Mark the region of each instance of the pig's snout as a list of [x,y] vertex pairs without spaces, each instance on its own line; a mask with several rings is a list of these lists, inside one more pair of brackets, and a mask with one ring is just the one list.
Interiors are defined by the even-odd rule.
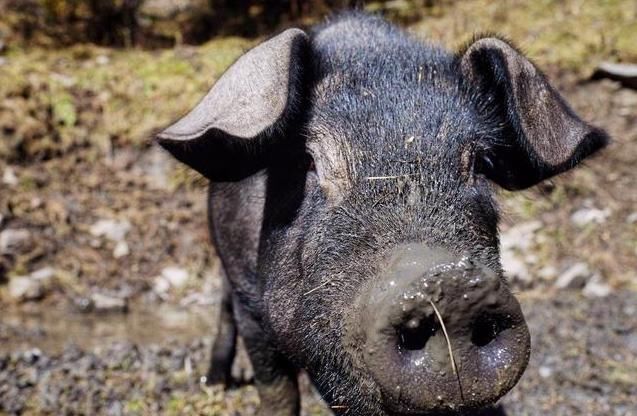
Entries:
[[468,259],[455,257],[445,251],[414,244],[401,247],[394,252],[389,265],[380,280],[365,288],[357,301],[357,309],[360,314],[358,329],[352,329],[357,338],[363,364],[381,391],[383,404],[390,414],[413,414],[455,411],[480,407],[494,402],[514,386],[526,368],[530,349],[530,337],[519,304],[495,272]]

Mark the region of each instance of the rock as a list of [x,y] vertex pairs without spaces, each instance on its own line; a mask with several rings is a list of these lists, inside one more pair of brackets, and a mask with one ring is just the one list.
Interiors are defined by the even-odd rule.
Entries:
[[30,231],[26,229],[6,229],[0,233],[0,254],[6,253],[8,254],[12,254],[25,251],[32,245],[32,236]]
[[9,294],[14,300],[21,301],[27,301],[38,300],[44,297],[50,289],[54,273],[54,269],[47,267],[46,268],[40,269],[26,276],[18,276],[10,279],[8,287]]
[[632,224],[637,223],[637,212],[633,212],[627,216],[626,221],[627,223]]
[[40,285],[28,276],[17,276],[19,277],[14,277],[9,280],[8,290],[9,296],[15,300],[20,301],[36,300],[43,297],[44,293]]
[[41,350],[38,348],[32,348],[28,350],[27,350],[22,353],[22,358],[24,362],[30,365],[32,365],[36,363],[41,358],[43,354]]
[[90,298],[91,304],[90,309],[97,312],[102,312],[106,313],[111,312],[127,312],[128,308],[128,304],[127,299],[109,295],[98,293],[93,293]]
[[3,174],[2,181],[5,184],[9,186],[14,186],[18,184],[19,182],[18,178],[16,175],[14,170],[10,167],[6,167]]
[[96,237],[103,237],[116,242],[123,241],[131,226],[130,222],[126,220],[101,219],[91,226],[90,231],[91,234]]
[[158,146],[153,146],[152,148],[134,159],[134,172],[144,175],[152,187],[158,189],[171,189],[172,185],[171,178],[171,173],[174,168],[172,167],[174,162],[170,160],[166,152],[162,151]]
[[582,291],[583,295],[589,298],[595,298],[606,297],[612,292],[612,288],[607,284],[603,282],[601,276],[597,274],[591,278],[585,286]]
[[611,213],[609,209],[585,208],[581,208],[573,213],[571,216],[571,221],[576,225],[582,227],[592,223],[603,224],[607,220]]
[[82,313],[90,312],[92,311],[93,305],[91,299],[84,297],[78,297],[73,299],[73,303],[79,312],[84,312]]
[[525,264],[530,265],[534,265],[538,263],[539,261],[538,255],[532,252],[528,252],[523,258]]
[[637,64],[602,62],[596,69],[590,79],[595,80],[605,78],[620,82],[623,85],[630,88],[637,89]]
[[194,2],[190,0],[145,0],[140,9],[140,15],[144,17],[150,17],[158,19],[173,19],[181,13],[193,7],[193,3],[198,6],[197,1]]
[[125,414],[123,407],[121,402],[117,401],[113,401],[108,407],[106,411],[106,415],[109,416],[121,416]]
[[553,373],[553,369],[551,367],[545,366],[540,366],[538,370],[538,372],[541,378],[547,378],[551,377]]
[[162,276],[159,276],[155,278],[153,285],[153,291],[161,298],[163,298],[168,291],[169,291],[171,286],[169,281]]
[[181,268],[172,266],[173,267],[167,267],[162,270],[160,275],[155,278],[153,285],[153,290],[161,299],[165,299],[167,294],[171,288],[181,288],[187,283],[189,276],[187,271]]
[[531,221],[518,224],[501,233],[500,243],[502,251],[501,260],[503,268],[509,278],[513,281],[518,281],[528,286],[532,281],[532,277],[529,271],[527,263],[532,263],[538,260],[533,253],[528,252],[535,244],[535,234],[543,225],[541,221]]
[[130,250],[128,244],[124,241],[120,241],[118,242],[117,242],[115,247],[113,251],[113,257],[117,259],[126,256],[130,253]]
[[41,198],[37,197],[35,197],[30,200],[30,206],[33,210],[41,208],[43,206],[44,202]]
[[43,282],[49,283],[52,279],[54,277],[55,273],[54,269],[50,267],[45,267],[33,272],[30,275],[31,278],[39,280]]
[[212,9],[209,0],[146,0],[141,3],[138,13],[138,19],[140,27],[144,32],[145,36],[152,38],[154,37],[173,38],[176,43],[183,39],[187,42],[191,37],[195,36],[195,31],[198,26],[198,20],[200,21],[202,16],[208,15]]
[[586,263],[580,262],[574,264],[561,274],[555,283],[555,286],[560,289],[582,289],[586,284],[592,275],[591,271]]
[[103,54],[96,57],[96,63],[99,65],[106,65],[110,63],[110,59],[107,55],[103,55]]
[[632,354],[637,355],[637,333],[630,333],[625,336],[625,344],[629,351],[630,350]]
[[526,265],[515,253],[510,250],[503,250],[501,256],[501,261],[504,272],[511,280],[521,282],[525,284],[529,284],[533,281],[531,275]]
[[200,306],[208,306],[216,304],[216,299],[212,296],[201,293],[195,292],[187,295],[180,300],[180,306],[186,307],[195,305]]
[[188,272],[184,269],[176,267],[167,267],[162,270],[161,275],[172,287],[179,288],[185,285],[188,279]]
[[557,278],[558,274],[558,270],[553,266],[549,265],[542,268],[538,271],[538,276],[544,280],[551,281],[555,280]]
[[503,250],[509,249],[516,250],[526,250],[533,246],[534,240],[534,235],[543,225],[541,221],[531,221],[516,225],[501,233],[500,239],[500,243]]

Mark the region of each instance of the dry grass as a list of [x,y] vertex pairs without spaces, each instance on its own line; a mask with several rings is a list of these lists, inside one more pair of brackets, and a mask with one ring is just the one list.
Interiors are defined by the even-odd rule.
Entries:
[[605,0],[601,1],[579,0],[541,0],[535,1],[515,0],[492,1],[488,0],[469,0],[450,2],[442,1],[430,11],[430,15],[410,28],[417,34],[429,37],[451,47],[456,47],[463,42],[469,41],[474,33],[497,33],[510,38],[542,66],[566,69],[582,74],[588,74],[601,60],[637,61],[637,3],[632,0]]
[[464,403],[464,398],[462,385],[459,373],[457,367],[450,339],[448,335],[444,321],[438,309],[433,301],[429,299],[428,301],[432,307],[441,325],[442,330],[445,338],[448,349],[452,370],[457,380],[461,399]]

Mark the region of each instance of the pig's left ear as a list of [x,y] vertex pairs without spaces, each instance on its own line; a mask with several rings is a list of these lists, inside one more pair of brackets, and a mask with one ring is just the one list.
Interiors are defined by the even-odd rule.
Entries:
[[606,145],[609,139],[605,132],[581,120],[535,66],[511,45],[500,39],[491,37],[475,40],[460,56],[460,65],[464,76],[477,86],[488,99],[498,123],[502,125],[503,131],[498,135],[499,140],[477,166],[487,177],[507,189],[514,190],[527,188],[547,178],[572,168],[585,158]]
[[224,73],[206,95],[189,113],[157,135],[157,141],[176,158],[213,181],[230,181],[239,180],[265,167],[275,145],[279,143],[291,121],[298,114],[302,90],[303,65],[308,47],[307,35],[299,29],[289,29],[275,37],[260,44],[243,55]]

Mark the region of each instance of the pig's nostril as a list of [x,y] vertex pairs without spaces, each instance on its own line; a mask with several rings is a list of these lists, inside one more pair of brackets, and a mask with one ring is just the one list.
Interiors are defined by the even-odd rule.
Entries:
[[424,349],[429,339],[439,330],[439,326],[435,320],[431,318],[411,318],[397,328],[397,330],[400,350],[415,351]]
[[490,315],[481,315],[474,324],[472,332],[471,340],[473,344],[479,347],[482,347],[487,345],[497,338],[498,335],[503,331],[512,327],[512,323],[510,318],[506,316]]

